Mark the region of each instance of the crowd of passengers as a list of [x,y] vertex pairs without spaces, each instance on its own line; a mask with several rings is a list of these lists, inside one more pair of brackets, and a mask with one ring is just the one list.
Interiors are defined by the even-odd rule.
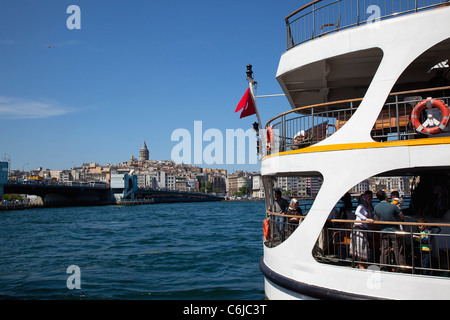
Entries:
[[[358,205],[355,211],[355,221],[361,221],[353,223],[353,230],[349,244],[349,254],[354,256],[360,269],[366,269],[367,263],[373,262],[374,243],[369,239],[367,230],[374,229],[381,231],[380,242],[380,259],[381,270],[386,270],[386,266],[390,264],[392,251],[395,259],[395,265],[406,266],[403,234],[396,232],[404,230],[400,223],[388,224],[371,224],[375,221],[396,222],[404,221],[404,216],[402,212],[403,200],[397,191],[391,192],[391,199],[390,203],[386,193],[381,190],[376,193],[376,197],[380,202],[374,206],[372,204],[373,192],[368,190],[358,198]],[[290,203],[281,196],[281,192],[275,190],[274,213],[283,213],[287,216],[275,215],[275,228],[281,242],[297,227],[303,215],[297,199],[293,198]],[[418,225],[420,235],[414,235],[415,244],[420,251],[422,274],[430,274],[430,267],[432,248],[432,238],[430,229],[425,225]],[[352,207],[350,194],[346,193],[342,199],[343,207],[335,207],[329,215],[325,230],[342,227],[346,224],[332,220],[348,219],[347,213]],[[346,235],[339,232],[330,231],[321,233],[316,245],[315,254],[319,256],[326,255],[335,242],[342,243]],[[420,218],[419,223],[427,223],[426,219]]]

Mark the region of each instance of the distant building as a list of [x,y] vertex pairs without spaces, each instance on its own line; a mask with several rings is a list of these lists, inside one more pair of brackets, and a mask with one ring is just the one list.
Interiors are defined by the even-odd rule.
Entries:
[[257,174],[252,176],[252,196],[258,198],[264,198],[265,196],[265,195],[262,178],[261,174]]
[[149,151],[146,145],[145,139],[139,153],[139,161],[144,162],[149,160]]
[[158,188],[157,176],[155,172],[145,172],[147,173],[143,173],[137,174],[137,184],[138,188],[150,188],[154,189]]
[[227,185],[226,176],[225,176],[218,174],[213,174],[208,176],[208,179],[211,184],[211,186],[212,192],[221,193],[226,193],[227,189]]
[[8,162],[0,162],[0,201],[3,196],[4,190],[4,185],[7,183],[8,179]]
[[161,189],[172,190],[176,190],[176,175],[173,173],[169,171],[162,170],[158,170],[156,175],[157,179],[158,187]]
[[350,193],[356,195],[360,195],[364,193],[366,191],[371,189],[370,186],[370,180],[367,179],[362,181],[353,187],[350,191]]
[[232,174],[229,174],[227,178],[228,184],[228,186],[227,191],[228,195],[232,195],[237,192],[239,192],[239,189],[243,186],[247,186],[247,190],[250,190],[251,186],[251,180],[248,173],[246,172],[240,171]]
[[134,200],[134,195],[137,188],[137,176],[126,174],[111,174],[111,182],[110,186],[115,198],[118,200],[123,199],[127,199]]

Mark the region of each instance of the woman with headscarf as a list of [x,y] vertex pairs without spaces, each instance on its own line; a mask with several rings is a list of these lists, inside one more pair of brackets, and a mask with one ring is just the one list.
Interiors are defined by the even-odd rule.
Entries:
[[302,217],[302,211],[300,207],[297,199],[293,198],[290,202],[288,209],[286,213],[287,215],[296,216],[300,216],[298,217],[290,217],[288,221],[289,223],[289,230],[291,234],[297,227],[299,223],[300,217],[301,215]]
[[[297,199],[293,198],[290,203],[289,206],[287,213],[289,215],[295,215],[300,216],[302,215],[302,211],[300,207]],[[297,223],[299,222],[299,218],[290,218],[289,221],[291,223]]]
[[355,212],[356,220],[363,222],[354,223],[354,228],[350,245],[350,252],[355,258],[358,262],[358,267],[361,269],[365,269],[363,262],[369,261],[370,251],[368,238],[367,233],[368,228],[367,223],[373,223],[372,207],[371,203],[373,196],[370,191],[366,192],[359,197],[359,204]]

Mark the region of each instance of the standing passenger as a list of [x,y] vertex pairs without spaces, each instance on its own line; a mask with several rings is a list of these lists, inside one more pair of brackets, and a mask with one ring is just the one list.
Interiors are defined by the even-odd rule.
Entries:
[[[285,214],[289,206],[289,205],[288,201],[281,197],[281,191],[276,189],[275,194],[274,209],[274,213],[279,214]],[[275,218],[276,230],[280,238],[280,240],[282,243],[285,239],[285,233],[286,217],[276,215]]]
[[392,191],[391,194],[391,203],[395,205],[402,211],[402,206],[403,208],[404,201],[400,196],[398,191]]
[[[381,225],[381,255],[380,262],[384,270],[389,261],[390,249],[390,243],[392,245],[397,265],[405,265],[405,259],[403,255],[403,243],[396,233],[400,228],[396,225],[388,225]],[[404,217],[399,208],[395,205],[387,202],[387,194],[381,190],[377,192],[377,197],[381,202],[375,206],[374,211],[375,219],[379,221],[403,221]]]
[[368,238],[367,233],[368,228],[367,223],[371,223],[375,220],[372,219],[372,208],[371,204],[372,198],[372,193],[366,193],[361,195],[359,199],[359,204],[355,212],[356,220],[364,222],[356,223],[354,225],[354,230],[350,244],[350,250],[351,254],[354,254],[356,260],[359,260],[358,267],[361,269],[365,269],[363,262],[369,261],[370,251]]
[[[415,240],[419,242],[420,254],[422,258],[422,269],[423,267],[422,274],[426,275],[430,275],[433,273],[429,270],[431,266],[432,238],[430,230],[424,225],[419,225],[420,236],[414,236]],[[427,220],[421,218],[417,221],[424,224],[427,223]]]

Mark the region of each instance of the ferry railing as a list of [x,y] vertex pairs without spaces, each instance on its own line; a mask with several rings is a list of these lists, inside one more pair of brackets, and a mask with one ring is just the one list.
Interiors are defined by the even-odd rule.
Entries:
[[[355,223],[360,224],[362,221],[335,219],[328,220],[319,237],[313,251],[314,258],[321,263],[344,266],[356,268],[362,265],[367,268],[398,272],[450,277],[450,223],[392,222],[383,221],[376,221],[370,224],[372,228],[366,229],[355,227]],[[293,233],[306,217],[276,213],[267,210],[269,225],[269,235],[264,241],[265,245],[270,248],[275,247],[287,240]],[[399,252],[403,259],[401,264],[397,259],[394,248],[391,244],[387,247],[388,257],[386,261],[381,261],[382,247],[382,238],[389,235],[397,238],[399,245]],[[422,235],[417,227],[425,225],[431,231],[428,235],[432,237],[432,241],[429,264],[424,265],[424,256],[428,254],[423,248],[420,241]],[[364,234],[368,244],[367,258],[361,260],[361,255],[358,251],[356,241]],[[389,225],[402,226],[403,230],[394,232],[380,231],[380,225]],[[300,218],[299,224],[288,222],[291,217]]]
[[[352,99],[330,102],[301,107],[285,112],[269,120],[265,128],[272,127],[274,134],[273,138],[279,148],[268,150],[268,154],[273,153],[299,149],[312,145],[325,139],[343,127],[356,111],[363,98]],[[377,141],[413,139],[420,134],[414,130],[410,122],[411,113],[415,105],[430,95],[434,98],[442,100],[448,105],[450,101],[449,95],[450,85],[445,87],[431,88],[390,93],[388,98],[372,128],[371,135]],[[298,133],[302,134],[296,138]]]
[[[416,274],[443,276],[450,277],[450,236],[449,232],[450,224],[446,223],[397,222],[377,221],[370,223],[368,229],[357,228],[354,224],[362,221],[350,220],[329,220],[326,226],[322,231],[322,242],[317,242],[314,254],[316,260],[325,263],[355,267],[361,265],[366,268],[371,267],[386,271],[392,271]],[[396,255],[394,246],[389,241],[389,246],[385,249],[387,253],[387,259],[382,260],[382,236],[389,236],[398,240],[398,252],[403,258],[399,260]],[[417,226],[425,226],[430,230],[431,244],[431,250],[427,252],[421,241],[423,235]],[[363,236],[368,246],[365,254],[361,255],[357,243]],[[400,230],[395,232],[379,231],[380,225],[393,225]],[[425,255],[429,255],[428,263],[423,259]]]
[[340,0],[315,0],[293,12],[285,18],[287,29],[287,49],[293,48],[297,45],[324,35],[346,29],[383,20],[402,15],[414,13],[448,4],[448,0]]
[[[306,205],[299,204],[299,206],[302,210],[302,215],[294,215],[278,213],[273,212],[269,210],[266,210],[267,217],[268,223],[268,237],[264,240],[266,247],[275,247],[286,240],[297,228],[302,222],[304,220],[309,209]],[[293,218],[297,218],[299,222],[289,222]]]

